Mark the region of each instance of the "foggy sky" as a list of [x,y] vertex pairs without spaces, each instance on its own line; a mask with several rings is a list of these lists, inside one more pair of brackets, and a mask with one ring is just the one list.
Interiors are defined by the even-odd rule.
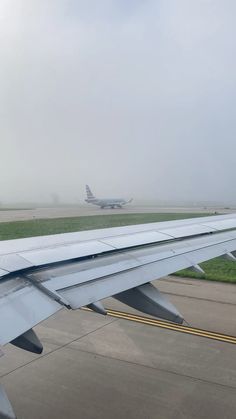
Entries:
[[120,196],[151,200],[193,200],[236,201],[235,183],[236,173],[236,28],[235,24],[236,2],[228,0],[86,0],[1,0],[0,5],[0,169],[0,201],[49,200],[52,193],[59,195],[62,200],[75,202],[84,198],[84,186],[87,182],[98,196]]

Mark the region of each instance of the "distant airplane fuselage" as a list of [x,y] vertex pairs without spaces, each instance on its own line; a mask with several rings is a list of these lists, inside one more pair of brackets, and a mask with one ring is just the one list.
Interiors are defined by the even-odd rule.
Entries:
[[91,191],[91,190],[88,185],[86,185],[86,189],[87,199],[85,199],[85,202],[99,206],[101,207],[99,208],[121,208],[132,201],[132,199],[131,199],[128,201],[122,198],[104,198],[100,199],[95,197]]

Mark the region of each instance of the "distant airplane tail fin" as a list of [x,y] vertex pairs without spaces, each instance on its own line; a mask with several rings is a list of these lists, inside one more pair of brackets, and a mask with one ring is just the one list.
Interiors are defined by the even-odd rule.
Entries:
[[87,202],[91,202],[95,200],[96,199],[91,190],[89,186],[87,184],[86,187],[86,191],[87,199],[84,200]]

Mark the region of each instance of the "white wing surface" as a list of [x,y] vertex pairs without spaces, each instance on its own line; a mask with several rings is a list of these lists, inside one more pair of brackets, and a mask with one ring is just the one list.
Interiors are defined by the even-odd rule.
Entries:
[[[40,354],[44,348],[32,328],[40,322],[63,308],[74,309],[87,306],[102,314],[106,314],[100,300],[112,296],[120,301],[146,313],[182,324],[183,318],[174,306],[150,282],[184,268],[191,268],[200,272],[199,263],[220,256],[236,261],[236,214],[182,220],[129,226],[114,228],[5,241],[0,242],[0,345],[11,343],[23,349]],[[4,418],[16,418],[2,386],[0,385],[0,416]]]
[[226,215],[130,226],[14,240],[0,242],[0,316],[2,320],[0,330],[0,346],[11,342],[25,349],[40,352],[42,348],[36,336],[31,329],[40,322],[64,307],[72,309],[88,306],[101,313],[106,313],[99,301],[107,297],[113,296],[123,302],[144,312],[180,323],[184,320],[180,314],[150,282],[154,280],[188,267],[199,270],[198,264],[218,256],[225,255],[233,260],[236,249],[236,214]]

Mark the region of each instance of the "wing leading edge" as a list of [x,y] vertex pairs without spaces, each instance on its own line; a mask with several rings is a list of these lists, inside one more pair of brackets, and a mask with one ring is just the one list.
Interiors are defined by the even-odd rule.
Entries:
[[60,234],[22,239],[4,241],[0,243],[0,277],[6,276],[10,273],[16,272],[49,264],[62,262],[80,258],[86,258],[106,253],[107,254],[119,250],[125,250],[144,245],[168,242],[218,232],[230,229],[236,228],[236,214],[215,216],[173,221],[162,222],[111,228],[86,231],[81,232]]

